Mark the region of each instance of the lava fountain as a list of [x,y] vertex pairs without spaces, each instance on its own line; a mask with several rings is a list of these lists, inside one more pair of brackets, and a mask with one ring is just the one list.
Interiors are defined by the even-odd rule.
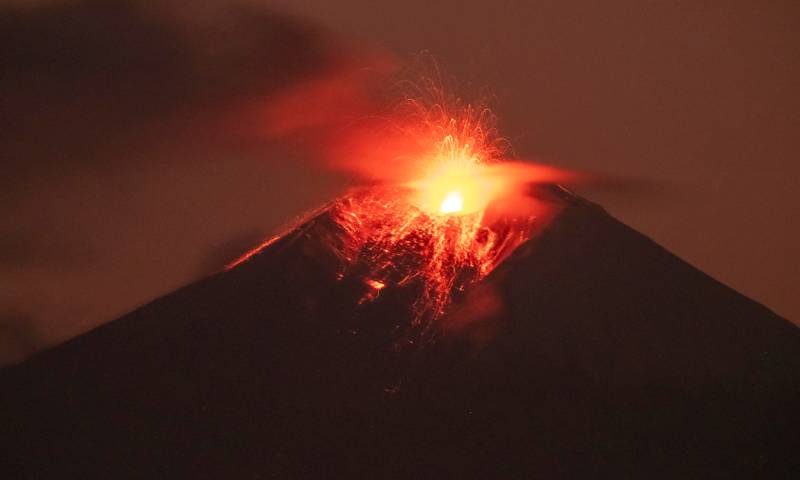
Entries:
[[528,238],[535,215],[530,212],[522,215],[502,215],[489,221],[487,212],[496,200],[509,196],[515,189],[512,181],[492,167],[501,162],[502,149],[492,124],[494,118],[488,110],[466,106],[446,107],[443,102],[431,105],[409,100],[406,107],[414,113],[405,117],[417,123],[403,122],[402,134],[413,136],[417,147],[414,151],[418,158],[410,173],[419,172],[417,178],[357,190],[334,202],[331,209],[333,217],[343,232],[343,246],[337,251],[346,266],[342,276],[359,276],[369,288],[360,302],[374,301],[384,289],[408,290],[413,312],[412,328],[421,333],[428,332],[435,320],[445,313],[454,296],[492,271],[515,247]]
[[[356,188],[324,208],[336,226],[335,240],[328,246],[340,260],[342,271],[335,273],[340,280],[360,282],[366,292],[359,300],[360,305],[373,302],[390,292],[401,292],[414,317],[407,327],[421,334],[427,333],[456,297],[488,274],[517,246],[529,238],[534,223],[541,211],[531,207],[533,201],[523,193],[529,183],[559,181],[561,171],[544,167],[504,161],[508,147],[495,128],[495,117],[487,108],[466,104],[429,81],[426,85],[379,119],[369,115],[368,125],[318,129],[338,133],[319,137],[334,140],[329,148],[334,165],[368,179],[371,186]],[[305,91],[301,88],[294,92],[290,105],[295,106]],[[263,245],[232,264],[230,269],[258,252]],[[332,114],[320,118],[338,118]]]

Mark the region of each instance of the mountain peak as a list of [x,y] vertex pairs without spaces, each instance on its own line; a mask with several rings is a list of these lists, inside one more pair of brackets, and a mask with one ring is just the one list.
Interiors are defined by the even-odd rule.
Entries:
[[538,199],[553,206],[552,220],[534,222],[531,235],[486,276],[454,296],[448,310],[424,338],[408,327],[415,314],[411,292],[350,272],[336,247],[343,232],[326,209],[235,267],[166,296],[123,317],[5,371],[1,378],[8,472],[30,477],[100,477],[141,476],[202,478],[325,477],[572,477],[576,476],[721,477],[780,476],[797,466],[794,453],[800,395],[800,331],[785,320],[700,272],[591,203],[558,189],[539,189]]

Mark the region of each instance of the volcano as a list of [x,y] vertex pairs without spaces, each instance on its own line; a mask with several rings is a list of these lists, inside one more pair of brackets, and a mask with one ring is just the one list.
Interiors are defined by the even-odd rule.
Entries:
[[540,187],[536,194],[559,209],[551,221],[530,226],[536,233],[512,250],[492,272],[457,293],[447,313],[430,329],[408,328],[413,313],[408,290],[354,275],[341,276],[342,258],[331,250],[342,234],[326,209],[228,270],[188,286],[1,373],[2,478],[581,478],[786,478],[799,467],[797,455],[800,418],[800,329],[763,307],[705,275],[587,201],[556,187]]

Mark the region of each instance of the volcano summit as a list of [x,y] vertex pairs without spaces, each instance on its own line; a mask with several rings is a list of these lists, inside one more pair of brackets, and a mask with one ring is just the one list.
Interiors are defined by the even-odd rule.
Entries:
[[552,208],[552,221],[531,220],[525,238],[498,255],[496,265],[482,276],[471,262],[455,277],[453,297],[440,315],[420,323],[421,282],[399,282],[421,259],[404,256],[402,266],[379,272],[346,258],[349,236],[331,206],[232,268],[166,296],[127,315],[2,372],[2,478],[465,478],[685,477],[698,478],[785,478],[799,466],[796,453],[800,415],[800,331],[792,324],[695,269],[590,203],[557,188],[538,187],[534,196]]

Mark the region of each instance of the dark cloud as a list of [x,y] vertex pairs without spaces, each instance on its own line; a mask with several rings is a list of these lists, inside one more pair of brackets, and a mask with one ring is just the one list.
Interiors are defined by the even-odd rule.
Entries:
[[143,134],[158,136],[156,129],[188,124],[210,128],[208,114],[230,107],[237,100],[257,94],[263,95],[300,78],[314,75],[333,67],[339,60],[333,44],[322,31],[297,18],[245,7],[225,8],[214,21],[172,18],[167,11],[139,2],[91,0],[24,9],[8,8],[0,12],[0,46],[4,65],[0,78],[0,93],[4,99],[1,152],[7,173],[3,186],[26,174],[61,174],[86,164],[110,167],[125,156],[103,153],[125,149],[140,141]]
[[[83,1],[0,6],[0,99],[0,168],[0,282],[10,287],[0,294],[0,311],[28,313],[5,315],[0,337],[1,362],[95,326],[194,279],[218,269],[291,217],[328,198],[340,182],[311,168],[296,154],[263,142],[253,111],[296,82],[323,76],[346,65],[354,58],[338,37],[300,18],[231,2],[189,9],[177,2]],[[34,343],[28,326],[42,333]]]

